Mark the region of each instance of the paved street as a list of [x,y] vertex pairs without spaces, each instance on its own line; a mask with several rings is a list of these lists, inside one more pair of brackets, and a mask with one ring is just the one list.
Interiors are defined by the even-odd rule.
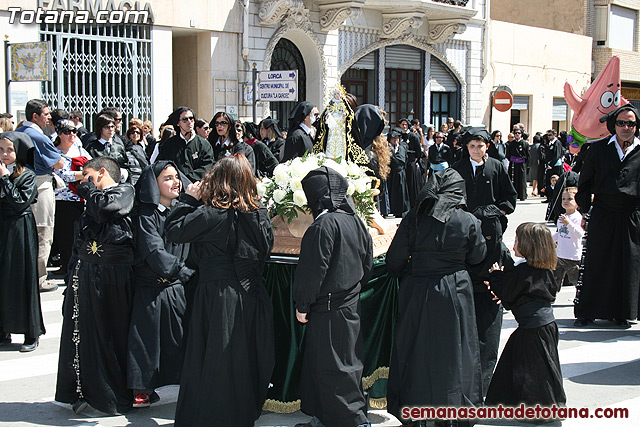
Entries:
[[[592,419],[563,421],[562,426],[640,426],[640,325],[636,323],[629,329],[620,329],[603,320],[592,327],[573,328],[572,301],[575,289],[566,286],[558,296],[554,309],[560,331],[560,357],[569,407],[587,407],[593,410],[597,407],[624,407],[629,409],[630,418],[625,420],[612,420]],[[87,411],[78,417],[67,406],[53,402],[55,386],[59,340],[61,329],[61,309],[63,286],[55,292],[42,294],[42,305],[47,333],[40,341],[40,346],[35,352],[24,354],[18,352],[23,336],[14,336],[14,344],[0,348],[0,426],[155,426],[172,424],[177,396],[177,385],[157,390],[162,400],[149,408],[135,410],[125,416],[106,417],[98,412]],[[512,248],[516,226],[523,221],[543,221],[546,204],[540,204],[540,198],[534,198],[519,204],[515,214],[511,215],[508,232],[505,239],[508,246]],[[296,423],[306,421],[308,417],[299,412],[287,415],[266,413],[257,421],[256,426],[292,426]],[[369,415],[375,426],[398,426],[399,422],[383,411],[374,411]],[[502,334],[502,346],[517,326],[509,312],[505,317]],[[484,422],[478,425],[521,425],[514,422]]]

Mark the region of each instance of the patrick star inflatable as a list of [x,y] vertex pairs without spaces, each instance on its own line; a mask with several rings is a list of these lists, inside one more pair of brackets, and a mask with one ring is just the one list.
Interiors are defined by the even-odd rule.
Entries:
[[599,75],[587,90],[582,97],[578,96],[567,81],[564,86],[564,93],[567,104],[574,112],[571,131],[568,137],[568,142],[574,149],[580,147],[588,140],[601,139],[610,134],[605,124],[599,121],[600,117],[629,102],[621,96],[620,57],[613,56]]

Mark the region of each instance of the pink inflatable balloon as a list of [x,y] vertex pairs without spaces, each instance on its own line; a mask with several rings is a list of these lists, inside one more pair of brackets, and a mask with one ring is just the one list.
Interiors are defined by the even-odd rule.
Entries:
[[569,139],[574,138],[567,142],[581,145],[588,139],[600,139],[610,134],[605,123],[600,123],[599,119],[606,114],[622,105],[630,103],[621,96],[620,63],[620,57],[613,56],[597,78],[593,82],[582,97],[576,94],[571,85],[567,81],[564,86],[564,93],[567,104],[574,112]]

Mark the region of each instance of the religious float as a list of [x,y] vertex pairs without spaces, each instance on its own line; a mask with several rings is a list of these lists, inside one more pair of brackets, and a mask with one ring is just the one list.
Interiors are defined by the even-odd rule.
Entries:
[[386,407],[386,385],[397,306],[397,295],[398,279],[388,276],[384,257],[398,226],[384,219],[375,208],[373,198],[377,193],[372,184],[375,179],[367,175],[366,170],[354,162],[339,158],[335,160],[320,152],[291,160],[276,167],[272,178],[263,178],[258,185],[258,191],[270,213],[274,230],[274,246],[270,260],[267,264],[263,275],[265,286],[273,301],[276,345],[276,364],[264,409],[272,412],[291,413],[300,409],[298,390],[304,345],[304,326],[296,321],[294,302],[292,296],[292,286],[302,238],[313,219],[306,206],[306,200],[301,181],[308,172],[321,166],[332,167],[349,181],[348,194],[353,197],[358,216],[366,223],[373,240],[374,250],[374,270],[372,279],[362,285],[361,295],[362,313],[361,326],[365,345],[363,388],[368,391],[370,406],[380,408]]

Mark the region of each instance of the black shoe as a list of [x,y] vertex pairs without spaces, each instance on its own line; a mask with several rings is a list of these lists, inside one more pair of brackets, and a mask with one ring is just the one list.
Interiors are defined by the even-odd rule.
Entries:
[[154,391],[149,396],[150,405],[151,404],[158,402],[160,399],[159,395]]
[[39,338],[29,338],[25,337],[25,341],[23,345],[21,347],[19,351],[22,352],[30,352],[35,350],[38,346],[39,342]]
[[11,344],[12,340],[11,338],[11,334],[7,333],[8,334],[2,333],[0,335],[0,346],[5,345]]
[[582,327],[593,324],[594,323],[592,319],[582,318],[577,318],[574,322],[573,326]]
[[625,319],[619,319],[615,318],[617,319],[613,319],[613,321],[616,326],[619,326],[624,328],[628,328],[632,325]]
[[74,403],[72,405],[72,409],[75,414],[79,414],[87,408],[88,404],[84,399],[79,399]]

